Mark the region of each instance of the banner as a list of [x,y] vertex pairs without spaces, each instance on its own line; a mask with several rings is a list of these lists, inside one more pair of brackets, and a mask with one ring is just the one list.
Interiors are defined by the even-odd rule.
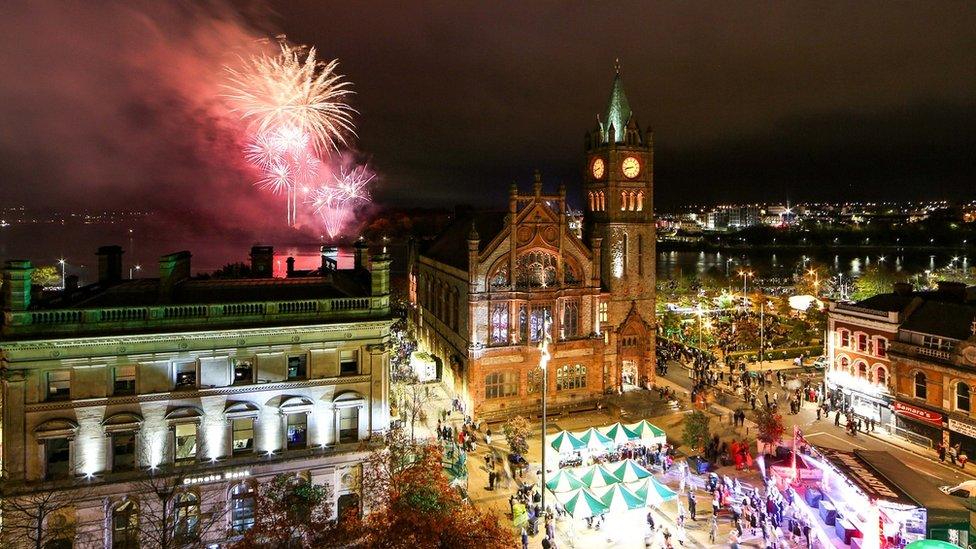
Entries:
[[976,439],[976,426],[950,418],[948,422],[948,426],[950,430],[972,438]]
[[893,410],[896,414],[900,415],[941,427],[942,425],[942,414],[934,412],[918,407],[903,403],[899,401],[894,401],[892,405]]

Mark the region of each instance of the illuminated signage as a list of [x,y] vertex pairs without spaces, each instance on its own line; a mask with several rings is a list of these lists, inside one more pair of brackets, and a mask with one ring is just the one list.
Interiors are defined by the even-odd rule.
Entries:
[[183,480],[183,485],[189,485],[204,484],[223,481],[230,481],[250,477],[250,472],[248,469],[243,471],[237,471],[211,474],[194,477],[188,477]]
[[893,410],[896,414],[932,424],[938,426],[942,426],[942,414],[934,412],[897,401],[892,403]]
[[948,422],[948,426],[950,430],[967,436],[972,438],[976,438],[976,426],[969,423],[966,423],[950,418]]

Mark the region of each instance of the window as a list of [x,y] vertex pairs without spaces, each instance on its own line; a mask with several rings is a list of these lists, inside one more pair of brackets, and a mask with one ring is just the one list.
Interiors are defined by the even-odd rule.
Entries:
[[294,379],[307,379],[307,357],[304,353],[300,355],[295,355],[287,357],[287,377],[289,380]]
[[508,267],[504,265],[498,268],[490,278],[490,288],[504,288],[509,285],[508,278]]
[[638,274],[642,276],[643,274],[643,236],[638,234],[637,250]]
[[599,302],[599,322],[608,322],[608,302]]
[[126,471],[135,469],[135,432],[125,432],[111,434],[112,448],[112,471]]
[[622,211],[626,210],[627,206],[627,196],[628,196],[626,191],[621,191],[621,201],[620,210]]
[[52,438],[44,441],[46,464],[46,480],[64,479],[70,477],[70,441],[66,438]]
[[359,441],[359,411],[358,407],[345,407],[339,409],[339,443],[349,443]]
[[925,373],[919,372],[914,376],[914,390],[916,398],[925,399],[927,398],[927,385]]
[[579,335],[579,301],[574,299],[566,301],[563,308],[562,331],[563,338],[572,338]]
[[850,332],[842,329],[838,331],[840,341],[839,345],[843,348],[849,348],[850,344]]
[[838,366],[841,371],[846,373],[849,372],[850,361],[847,357],[843,356],[838,359]]
[[970,411],[970,388],[966,383],[960,382],[956,384],[955,395],[955,404],[956,410],[968,412]]
[[193,492],[185,492],[177,496],[175,503],[175,511],[176,515],[175,526],[176,540],[188,541],[196,539],[199,534],[200,504],[199,499]]
[[287,415],[287,446],[288,450],[307,447],[307,413],[293,413]]
[[233,384],[248,384],[253,383],[254,375],[253,361],[249,359],[243,360],[233,359],[233,371],[234,373]]
[[572,390],[586,387],[586,367],[579,364],[575,365],[567,365],[563,366],[556,371],[556,390]]
[[353,375],[357,375],[359,372],[358,355],[358,350],[343,350],[340,354],[340,376]]
[[344,494],[339,496],[337,504],[337,516],[338,520],[342,521],[344,517],[359,517],[360,513],[360,499],[358,494],[352,493],[348,494]]
[[940,337],[925,335],[922,340],[922,346],[928,348],[952,352],[953,343]]
[[638,192],[637,197],[637,203],[636,210],[639,211],[643,211],[643,192]]
[[186,363],[178,363],[175,368],[176,389],[188,389],[195,388],[197,384],[197,370],[195,362],[188,362]]
[[863,352],[868,351],[868,336],[862,333],[857,335],[857,350]]
[[887,339],[883,338],[877,338],[876,341],[875,349],[877,357],[887,357]]
[[622,264],[623,272],[627,272],[629,269],[629,234],[623,233],[622,246],[623,251]]
[[876,380],[875,378],[876,383],[883,386],[887,386],[887,372],[885,368],[879,365],[876,369]]
[[486,375],[485,380],[485,399],[501,398],[514,396],[518,394],[518,378],[516,373],[510,372],[494,372]]
[[542,368],[537,367],[527,372],[527,393],[535,393],[541,391],[543,380],[544,378]]
[[528,339],[529,330],[528,315],[528,306],[522,303],[519,307],[519,329],[520,343],[525,343]]
[[517,288],[543,288],[555,286],[557,281],[557,261],[555,255],[539,251],[524,253],[516,259],[515,281]]
[[196,457],[197,451],[197,425],[193,423],[182,423],[176,425],[174,429],[175,441],[174,447],[175,449],[175,462],[181,462],[193,461]]
[[861,361],[857,361],[857,377],[863,379],[867,379],[868,375],[867,364]]
[[503,345],[508,343],[509,306],[507,302],[492,304],[491,321],[491,330],[490,339],[492,344]]
[[47,373],[47,400],[66,400],[70,398],[70,370],[61,370]]
[[236,534],[244,533],[254,525],[255,502],[255,492],[251,485],[244,482],[233,487],[231,491],[231,525],[232,531]]
[[113,395],[130,395],[135,394],[136,390],[135,383],[136,370],[135,366],[130,365],[128,366],[119,366],[114,368],[114,374]]
[[564,285],[571,286],[579,285],[581,282],[581,278],[579,269],[574,264],[567,260],[564,260],[563,268],[564,276]]
[[130,499],[118,504],[113,508],[112,515],[112,545],[113,549],[136,549],[139,545],[139,521],[137,505]]
[[233,454],[240,454],[249,453],[253,451],[254,432],[254,418],[241,418],[232,420],[233,442]]
[[551,328],[552,308],[549,306],[540,306],[531,308],[530,321],[530,342],[538,342],[542,341],[546,334],[551,336]]

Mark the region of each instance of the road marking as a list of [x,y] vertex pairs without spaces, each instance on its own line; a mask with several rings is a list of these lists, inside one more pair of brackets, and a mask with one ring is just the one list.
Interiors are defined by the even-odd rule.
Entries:
[[853,446],[863,450],[867,450],[867,448],[863,446],[856,444],[848,439],[844,439],[835,435],[829,433],[823,432],[818,432],[805,435],[806,439],[807,438],[820,435],[830,437],[840,441],[847,445]]

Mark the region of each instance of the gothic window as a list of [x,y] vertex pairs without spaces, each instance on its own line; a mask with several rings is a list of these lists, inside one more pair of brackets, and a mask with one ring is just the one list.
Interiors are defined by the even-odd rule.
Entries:
[[604,301],[599,303],[599,308],[598,306],[599,314],[599,322],[608,322],[608,303]]
[[543,380],[543,373],[541,369],[537,367],[527,372],[527,392],[531,394],[541,391]]
[[508,267],[507,264],[500,266],[490,277],[489,282],[491,289],[502,288],[507,288],[509,284]]
[[970,388],[966,383],[960,382],[956,384],[955,391],[955,408],[959,411],[970,412]]
[[925,374],[922,372],[917,372],[914,377],[914,394],[916,398],[925,399],[927,398],[927,382]]
[[604,192],[600,191],[598,194],[599,205],[598,207],[600,211],[605,211],[606,206],[605,205],[605,196]]
[[594,194],[591,190],[588,194],[589,203],[589,207],[592,212],[595,208]]
[[555,256],[541,251],[527,252],[517,258],[515,276],[517,288],[544,288],[556,285],[556,267],[557,261]]
[[509,397],[518,395],[518,378],[516,373],[512,372],[494,372],[486,375],[485,380],[485,399],[491,399]]
[[564,365],[556,371],[556,391],[577,389],[586,387],[586,367],[579,364],[574,365]]
[[564,302],[562,322],[561,326],[563,338],[572,338],[579,335],[579,301],[574,299]]
[[627,208],[627,201],[628,195],[626,191],[621,191],[621,203],[620,210],[624,212]]
[[508,302],[492,303],[491,322],[491,343],[503,345],[508,343],[509,339],[509,306]]
[[534,343],[541,342],[546,334],[551,335],[551,328],[552,310],[551,306],[532,307],[529,320],[530,322],[530,336],[529,340]]
[[876,377],[875,382],[882,386],[887,386],[887,373],[886,369],[882,366],[878,366],[876,369]]
[[642,211],[643,209],[643,192],[638,192],[637,195],[636,211]]
[[528,339],[529,330],[528,311],[528,306],[522,303],[519,307],[519,342],[524,344]]

